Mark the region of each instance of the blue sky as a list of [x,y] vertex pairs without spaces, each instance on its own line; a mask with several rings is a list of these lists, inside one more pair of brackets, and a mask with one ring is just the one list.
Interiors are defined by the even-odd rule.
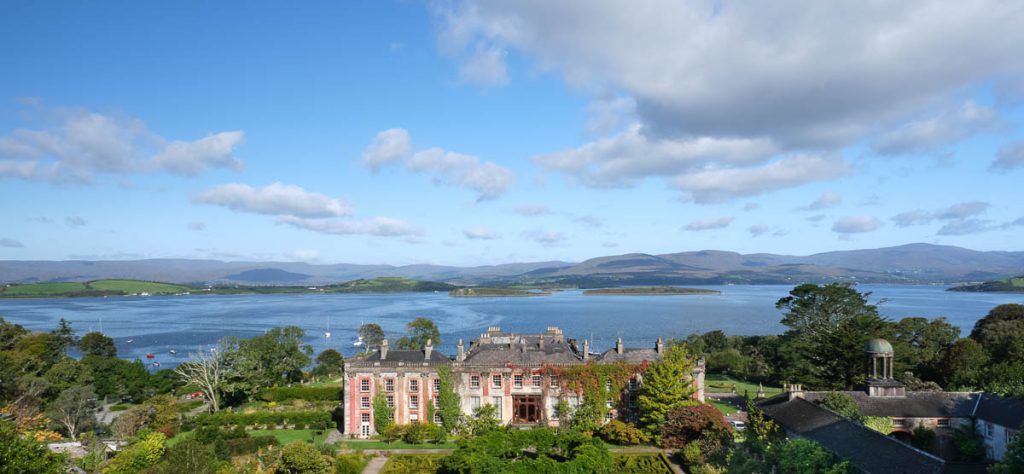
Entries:
[[925,242],[988,250],[1023,250],[1024,97],[1024,5],[981,1],[955,7],[945,2],[779,2],[769,8],[740,2],[653,1],[631,2],[230,2],[5,2],[0,10],[0,195],[0,259],[125,259],[165,257],[403,264],[426,263],[465,265],[708,249],[796,254]]

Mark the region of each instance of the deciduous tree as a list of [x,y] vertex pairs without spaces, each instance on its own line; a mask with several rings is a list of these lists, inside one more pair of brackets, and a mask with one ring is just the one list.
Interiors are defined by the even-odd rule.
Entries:
[[367,323],[360,326],[358,333],[362,338],[364,345],[365,351],[372,351],[378,349],[385,337],[385,333],[380,325],[373,323]]
[[185,384],[197,386],[210,404],[213,412],[219,411],[220,405],[220,393],[225,382],[221,361],[219,353],[210,354],[205,352],[192,354],[190,361],[179,365],[174,371]]
[[89,332],[82,337],[78,342],[78,347],[84,356],[116,357],[117,353],[116,346],[111,338],[99,332]]
[[410,336],[400,338],[395,346],[401,349],[419,349],[425,346],[428,340],[435,346],[441,345],[441,334],[435,323],[431,319],[420,317],[407,324],[406,329]]
[[96,424],[95,412],[97,404],[96,394],[92,386],[74,386],[63,391],[50,405],[47,411],[47,416],[60,426],[66,433],[70,437],[74,440],[81,431],[90,429]]

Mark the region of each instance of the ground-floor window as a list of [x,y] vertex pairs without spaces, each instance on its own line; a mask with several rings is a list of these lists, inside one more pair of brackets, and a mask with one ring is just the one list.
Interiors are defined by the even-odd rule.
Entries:
[[496,397],[492,397],[492,403],[495,407],[495,413],[496,417],[500,420],[502,419],[502,397],[498,396],[494,396]]
[[481,407],[481,397],[475,396],[474,397],[470,397],[470,406],[471,410],[475,412],[477,410]]

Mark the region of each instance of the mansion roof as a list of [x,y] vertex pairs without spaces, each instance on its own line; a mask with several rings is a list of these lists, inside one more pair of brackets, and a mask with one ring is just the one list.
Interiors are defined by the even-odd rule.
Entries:
[[[863,416],[926,418],[963,417],[971,417],[974,413],[980,394],[975,392],[907,392],[905,396],[895,397],[873,397],[862,391],[845,391],[857,404]],[[830,392],[804,392],[804,397],[807,401],[818,403]]]
[[857,468],[867,473],[934,473],[944,471],[944,462],[940,459],[889,437],[841,417],[807,400],[800,398],[789,399],[788,394],[782,394],[759,402],[758,406],[773,420],[790,433],[813,440],[842,458],[848,459]]
[[996,395],[988,394],[983,394],[980,400],[975,416],[980,419],[1012,429],[1018,429],[1024,425],[1024,400],[1008,398],[1004,398]]

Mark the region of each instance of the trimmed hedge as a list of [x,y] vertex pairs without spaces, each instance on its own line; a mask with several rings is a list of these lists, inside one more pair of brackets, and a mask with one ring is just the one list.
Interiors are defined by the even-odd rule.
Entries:
[[231,426],[254,427],[262,427],[289,426],[299,429],[318,428],[322,426],[330,426],[332,422],[332,413],[321,411],[295,411],[273,412],[263,411],[252,413],[242,413],[222,412],[200,415],[195,418],[195,426],[200,427],[206,426],[225,427]]
[[277,387],[265,390],[257,395],[260,400],[271,402],[280,402],[299,399],[309,401],[340,401],[342,398],[342,391],[340,387],[316,387],[295,386],[291,387]]

